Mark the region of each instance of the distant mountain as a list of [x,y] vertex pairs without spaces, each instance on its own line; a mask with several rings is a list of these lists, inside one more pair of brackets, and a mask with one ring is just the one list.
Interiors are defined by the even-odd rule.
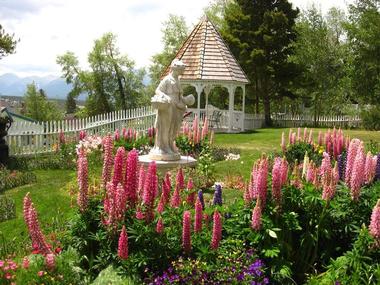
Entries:
[[25,77],[18,77],[16,74],[7,73],[0,76],[0,95],[23,96],[26,90],[26,85],[35,82],[38,88],[44,89],[48,97],[48,98],[59,99],[66,99],[68,92],[72,89],[71,85],[66,84],[65,80],[61,78],[54,76],[49,75],[44,77],[33,76]]

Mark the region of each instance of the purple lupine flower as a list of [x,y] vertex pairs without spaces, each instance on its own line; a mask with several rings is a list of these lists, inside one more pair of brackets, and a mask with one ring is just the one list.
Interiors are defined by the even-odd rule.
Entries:
[[380,180],[380,152],[377,156],[377,163],[375,175],[375,179],[373,180]]
[[214,206],[218,205],[222,206],[222,188],[221,183],[220,185],[219,183],[215,185],[215,190],[213,200],[213,204]]
[[204,191],[200,190],[198,192],[198,197],[202,205],[202,209],[204,210],[205,209],[205,205],[204,201],[203,192]]
[[339,154],[337,158],[338,166],[339,180],[345,181],[344,180],[344,178],[346,166],[346,155],[344,154]]

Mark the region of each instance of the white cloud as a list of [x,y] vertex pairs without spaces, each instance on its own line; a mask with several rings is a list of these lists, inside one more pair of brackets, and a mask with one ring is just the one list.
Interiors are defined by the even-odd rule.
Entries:
[[[7,32],[15,34],[20,40],[17,46],[15,54],[7,56],[0,61],[0,73],[11,72],[21,75],[42,75],[51,74],[60,75],[60,67],[55,63],[57,55],[62,54],[68,50],[73,51],[79,58],[82,66],[86,66],[88,52],[91,50],[94,40],[100,37],[104,32],[114,32],[118,37],[118,45],[121,52],[126,54],[135,61],[138,67],[149,66],[151,56],[162,49],[161,36],[162,23],[170,13],[184,16],[190,28],[195,25],[203,13],[203,9],[210,1],[198,0],[167,0],[163,1],[151,0],[63,0],[0,0],[0,16],[2,25]],[[304,6],[305,1],[293,0],[295,4]],[[344,6],[343,0],[337,0],[333,4],[338,5]],[[317,1],[329,6],[329,0]]]

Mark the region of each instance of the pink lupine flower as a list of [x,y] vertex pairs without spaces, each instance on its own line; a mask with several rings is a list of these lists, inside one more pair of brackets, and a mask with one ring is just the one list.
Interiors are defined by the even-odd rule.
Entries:
[[304,158],[303,162],[302,173],[301,177],[304,178],[306,177],[308,167],[309,163],[309,158],[307,152],[305,152]]
[[307,134],[307,127],[305,127],[304,130],[303,137],[303,141],[306,142]]
[[285,134],[286,133],[282,132],[281,147],[281,148],[284,154],[286,151],[286,147],[285,138]]
[[122,136],[124,140],[127,140],[128,136],[127,138],[127,131],[125,127],[123,127],[122,130]]
[[377,155],[373,156],[372,155],[370,152],[368,152],[366,158],[364,172],[364,182],[368,184],[372,182],[375,176],[376,172],[377,159]]
[[281,183],[282,185],[281,176],[281,169],[282,159],[278,157],[276,157],[274,161],[274,163],[272,171],[272,195],[277,204],[279,205],[281,200]]
[[308,166],[306,177],[306,181],[312,183],[314,180],[316,176],[316,170],[315,166],[313,162],[310,162]]
[[171,207],[176,208],[180,207],[181,201],[179,190],[179,186],[177,186],[173,194],[171,201]]
[[162,188],[161,186],[162,191],[163,201],[165,205],[170,201],[170,187],[167,183],[166,179],[162,181]]
[[66,143],[66,141],[64,133],[62,130],[60,130],[59,135],[59,144],[61,145]]
[[313,130],[311,129],[309,133],[308,142],[309,144],[313,144]]
[[41,277],[46,273],[44,271],[40,271],[36,274],[40,277]]
[[195,204],[195,215],[194,228],[194,232],[198,232],[202,231],[202,226],[203,212],[202,205],[198,197]]
[[211,248],[215,250],[219,247],[219,244],[221,240],[222,236],[222,219],[220,214],[217,209],[214,211],[213,220],[213,227],[211,244]]
[[265,205],[266,200],[267,188],[268,167],[268,159],[265,157],[263,157],[262,159],[261,157],[259,169],[257,175],[257,184],[258,198],[260,198],[263,205]]
[[154,201],[154,197],[156,190],[154,189],[156,182],[156,164],[154,161],[149,164],[148,170],[145,181],[143,197],[143,202],[146,206],[151,208],[153,205]]
[[176,176],[176,187],[178,184],[179,190],[183,190],[185,187],[184,176],[182,168],[179,168]]
[[190,252],[191,250],[191,215],[189,211],[185,211],[183,215],[183,222],[182,241],[182,246],[185,252]]
[[128,237],[125,226],[123,224],[123,226],[118,242],[118,255],[120,259],[125,260],[128,258]]
[[136,212],[136,219],[141,220],[143,220],[145,218],[144,214],[139,207]]
[[286,159],[284,158],[282,159],[281,168],[281,184],[282,186],[286,184],[288,176],[288,163]]
[[251,173],[249,185],[249,191],[251,199],[257,198],[258,194],[257,187],[257,176],[259,164],[259,161],[256,161],[253,166]]
[[194,187],[193,182],[191,178],[189,178],[186,189],[187,189],[188,194],[187,195],[186,201],[188,205],[193,206],[194,206],[196,193],[193,190]]
[[29,261],[28,257],[25,256],[23,259],[22,264],[22,266],[24,269],[28,269],[30,265],[30,261]]
[[244,192],[243,197],[245,205],[249,205],[252,201],[252,200],[249,190],[249,185],[248,185],[244,188]]
[[357,155],[356,155],[352,169],[352,172],[350,182],[351,195],[353,199],[353,200],[357,201],[359,197],[360,193],[360,190],[364,180],[363,173],[364,175],[365,160],[363,148],[363,144],[361,143],[358,148],[357,151]]
[[126,156],[124,147],[119,147],[117,150],[117,152],[114,159],[114,170],[113,177],[112,181],[114,185],[118,185],[119,183],[123,183],[123,169],[125,156],[125,154]]
[[373,209],[371,216],[371,219],[369,227],[370,234],[377,240],[380,241],[380,198],[377,202],[377,203]]
[[140,167],[138,181],[138,193],[140,197],[142,196],[144,187],[146,173],[145,172],[144,166],[142,164]]
[[208,120],[206,116],[204,122],[202,129],[201,140],[203,140],[207,137],[208,133]]
[[351,183],[350,179],[351,181],[352,172],[356,157],[360,143],[360,140],[358,139],[353,139],[350,143],[347,152],[346,166],[345,175],[345,182],[350,188]]
[[120,136],[119,129],[116,129],[114,133],[114,139],[115,141],[119,141],[120,140]]
[[323,189],[322,195],[322,199],[323,199],[327,201],[331,200],[335,194],[336,185],[333,178],[330,176],[328,180],[324,181],[322,185]]
[[326,152],[324,152],[323,155],[323,157],[319,173],[320,177],[321,175],[322,184],[324,184],[324,181],[328,179],[328,177],[331,173],[331,162],[329,154]]
[[104,139],[103,143],[104,155],[103,167],[102,176],[102,184],[104,188],[106,185],[111,179],[112,164],[113,160],[112,155],[113,143],[112,138],[110,134],[108,134]]
[[55,255],[52,253],[50,253],[45,256],[45,263],[48,269],[51,270],[55,268]]
[[50,248],[46,241],[44,236],[40,228],[38,220],[37,213],[31,200],[29,196],[29,193],[27,193],[24,199],[24,205],[23,209],[24,215],[24,219],[26,223],[32,243],[33,246],[39,251],[43,254],[47,254],[52,253]]
[[137,193],[138,191],[138,179],[137,174],[138,168],[137,170],[138,164],[138,153],[136,149],[132,149],[128,154],[127,161],[126,177],[125,186],[127,195],[128,203],[133,206],[137,203],[138,197]]
[[333,183],[336,185],[339,181],[339,169],[337,161],[335,161],[334,168],[332,170],[332,175]]
[[288,139],[288,143],[291,144],[292,144],[292,135],[293,133],[292,129],[289,129]]
[[296,135],[295,131],[292,135],[291,144],[295,144],[296,142]]
[[77,178],[79,189],[77,200],[77,205],[78,203],[79,209],[83,212],[87,208],[88,200],[88,163],[86,155],[86,152],[82,150],[82,151],[79,152],[77,164],[78,166],[77,174]]
[[322,133],[323,132],[319,131],[318,136],[318,145],[321,146],[323,145],[323,140]]
[[164,227],[162,217],[160,217],[157,223],[156,228],[156,232],[160,234],[163,233],[164,229]]
[[261,221],[262,211],[261,204],[260,200],[258,200],[252,212],[252,217],[251,226],[253,230],[258,231],[261,229]]
[[297,142],[301,141],[301,129],[302,128],[298,127],[297,132],[297,139],[296,140]]

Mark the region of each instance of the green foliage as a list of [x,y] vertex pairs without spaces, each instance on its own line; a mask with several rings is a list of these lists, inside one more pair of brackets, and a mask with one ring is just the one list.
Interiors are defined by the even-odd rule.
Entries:
[[360,103],[379,105],[380,99],[380,64],[379,60],[380,44],[380,4],[378,0],[371,0],[361,1],[357,0],[353,4],[349,6],[349,22],[346,27],[350,46],[353,56],[351,77],[355,100],[359,99]]
[[112,267],[114,266],[110,266],[100,272],[98,276],[91,284],[92,285],[102,285],[106,284],[119,285],[132,285],[141,284],[135,280],[137,278],[125,277],[121,277],[119,272]]
[[331,261],[331,262],[327,267],[327,271],[317,276],[312,276],[307,283],[309,285],[317,285],[337,284],[334,282],[339,282],[339,284],[371,284],[375,285],[380,283],[380,252],[373,239],[369,234],[366,228],[363,226],[353,246],[352,250],[348,251],[341,256]]
[[70,248],[63,251],[55,257],[55,268],[50,270],[45,266],[45,257],[39,254],[27,256],[30,261],[30,266],[26,269],[20,266],[17,271],[15,280],[17,284],[79,284],[85,284],[83,276],[83,272],[79,266],[80,257],[74,249]]
[[368,110],[363,110],[361,113],[362,123],[364,128],[368,130],[380,130],[380,106],[377,106],[373,107]]
[[320,165],[321,162],[323,157],[323,147],[321,146],[317,146],[304,142],[300,141],[295,143],[288,146],[287,147],[285,154],[285,156],[288,162],[292,165],[297,162],[300,163],[304,160],[305,153],[307,153],[309,159],[313,161],[316,165]]
[[6,221],[7,220],[14,219],[16,216],[16,209],[14,200],[6,196],[2,195],[0,195],[0,222]]
[[7,169],[3,167],[0,167],[0,194],[6,190],[20,186],[31,183],[35,183],[36,181],[36,176],[34,173],[30,172],[22,172],[14,170],[12,171]]
[[202,183],[203,187],[210,187],[213,183],[215,179],[214,174],[215,176],[215,167],[210,145],[206,144],[203,148],[198,158],[198,162],[196,170],[204,179]]
[[289,85],[295,77],[296,71],[295,65],[288,61],[288,58],[293,52],[291,45],[296,38],[295,24],[295,20],[298,14],[298,9],[293,9],[292,5],[286,0],[274,1],[268,1],[264,0],[256,1],[237,0],[232,2],[225,9],[224,18],[226,22],[226,28],[221,30],[222,35],[228,44],[232,52],[240,63],[255,89],[255,93],[259,95],[263,103],[266,124],[271,124],[270,114],[271,116],[270,104],[277,97],[282,97],[289,94]]
[[38,121],[59,120],[63,118],[63,114],[58,108],[56,104],[47,100],[45,92],[41,88],[38,92],[35,83],[27,84],[27,89],[24,95],[25,106],[23,112],[24,115]]
[[1,24],[0,26],[0,59],[1,59],[6,56],[15,52],[16,45],[18,41],[14,39],[14,35],[9,35],[11,34],[6,33]]
[[205,148],[210,148],[209,144],[210,144],[207,138],[203,140],[196,144],[191,140],[189,140],[188,136],[184,135],[179,135],[176,139],[176,145],[182,155],[190,155],[196,157],[200,156],[202,152]]
[[240,154],[241,152],[241,150],[237,148],[231,147],[233,148],[227,148],[215,146],[212,146],[211,149],[212,156],[215,162],[225,160],[227,155],[231,153],[234,154]]

